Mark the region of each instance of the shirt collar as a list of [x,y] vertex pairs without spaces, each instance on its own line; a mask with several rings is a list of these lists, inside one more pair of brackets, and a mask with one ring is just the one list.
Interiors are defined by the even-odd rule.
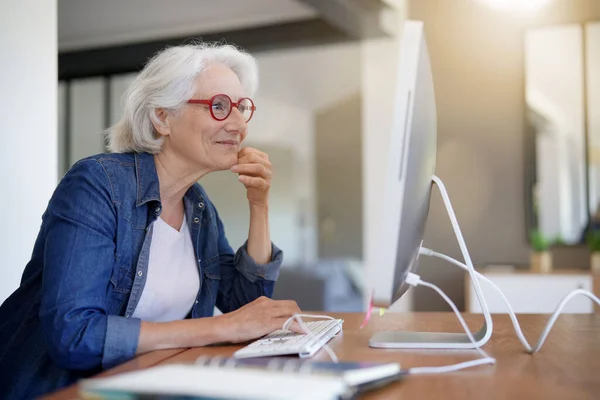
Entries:
[[137,197],[136,206],[141,206],[151,201],[156,201],[160,202],[160,195],[159,182],[153,155],[148,153],[134,153],[136,171],[137,181]]

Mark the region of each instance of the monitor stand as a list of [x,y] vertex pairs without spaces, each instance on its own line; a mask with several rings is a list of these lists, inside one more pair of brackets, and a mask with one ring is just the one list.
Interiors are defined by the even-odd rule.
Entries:
[[[474,349],[474,345],[465,333],[427,332],[393,331],[382,331],[373,335],[368,345],[375,348],[432,349]],[[443,183],[439,177],[433,176],[432,180],[438,187],[444,203],[469,273],[471,282],[474,286],[476,296],[481,306],[484,317],[484,323],[480,330],[473,334],[477,348],[487,343],[492,334],[493,326],[491,316],[484,297],[469,254],[447,192]]]

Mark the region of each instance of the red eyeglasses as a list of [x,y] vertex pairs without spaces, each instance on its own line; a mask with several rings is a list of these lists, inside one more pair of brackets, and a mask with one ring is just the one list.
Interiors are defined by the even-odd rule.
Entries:
[[207,100],[191,99],[186,103],[195,104],[203,104],[208,105],[212,117],[218,121],[222,121],[228,118],[232,111],[233,107],[237,108],[239,110],[246,122],[248,122],[252,117],[256,108],[253,102],[250,98],[241,98],[237,103],[232,101],[228,95],[224,94],[218,94]]

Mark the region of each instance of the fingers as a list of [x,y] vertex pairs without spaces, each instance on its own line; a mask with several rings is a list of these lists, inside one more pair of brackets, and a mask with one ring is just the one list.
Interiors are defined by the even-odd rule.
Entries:
[[231,171],[242,175],[246,175],[256,177],[260,177],[266,180],[270,180],[272,177],[272,173],[271,169],[262,164],[254,163],[249,164],[238,164],[231,167]]
[[253,153],[257,155],[266,160],[268,160],[268,154],[251,147],[246,147],[242,149],[241,149],[238,154],[238,158],[241,158],[249,154]]
[[[295,333],[302,334],[308,334],[296,319],[289,320],[296,314],[302,313],[296,302],[291,300],[273,300],[262,295],[261,297],[230,313],[232,317],[237,314],[236,319],[239,319],[245,330],[240,340],[248,340],[265,335],[278,330],[286,329]],[[253,328],[246,328],[251,325]]]
[[[239,312],[246,307],[250,306],[255,309],[246,311],[256,316],[259,315],[263,315],[264,327],[268,330],[274,331],[272,330],[282,329],[284,324],[295,314],[299,314],[301,311],[296,302],[291,300],[273,300],[263,296],[246,305],[238,310]],[[288,329],[298,333],[305,333],[301,328],[298,323],[294,321],[293,323],[290,323]]]
[[[306,334],[306,333],[301,327],[299,323],[295,321],[288,323],[288,325],[286,329],[293,332],[302,334]],[[273,329],[283,329],[284,326],[288,319],[284,318],[279,318],[274,320],[273,321]]]
[[267,155],[255,149],[249,148],[243,148],[238,154],[238,163],[231,168],[231,171],[239,174],[239,180],[248,188],[253,188],[265,190],[269,189],[272,176],[272,166],[268,159]]
[[266,204],[271,183],[272,175],[272,166],[268,159],[268,155],[255,149],[247,147],[241,150],[238,154],[238,160],[237,164],[231,167],[231,171],[239,174],[238,179],[244,185],[248,191],[248,199],[251,204],[260,205]]
[[289,330],[293,332],[303,334],[307,334],[307,332],[303,329],[301,327],[298,322],[294,321],[293,324],[292,322],[288,328],[288,330]]
[[264,165],[270,167],[271,165],[270,160],[269,162],[268,157],[265,153],[257,152],[259,151],[253,152],[247,152],[243,154],[241,150],[238,154],[238,164],[246,164],[255,163]]
[[257,177],[253,177],[245,175],[240,175],[238,178],[239,181],[244,184],[245,188],[249,188],[266,189],[270,187],[270,183],[265,180],[265,179]]

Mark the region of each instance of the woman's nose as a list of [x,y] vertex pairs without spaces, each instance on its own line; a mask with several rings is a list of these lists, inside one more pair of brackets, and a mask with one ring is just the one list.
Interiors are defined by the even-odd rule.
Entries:
[[[237,109],[232,112],[230,116],[226,119],[226,123],[224,127],[226,131],[231,132],[237,132],[242,133],[247,129],[247,124],[243,117]],[[234,115],[236,111],[237,111],[237,115]]]
[[231,122],[240,126],[244,126],[247,124],[245,119],[242,113],[235,107],[234,107],[231,112],[227,119],[227,122]]

